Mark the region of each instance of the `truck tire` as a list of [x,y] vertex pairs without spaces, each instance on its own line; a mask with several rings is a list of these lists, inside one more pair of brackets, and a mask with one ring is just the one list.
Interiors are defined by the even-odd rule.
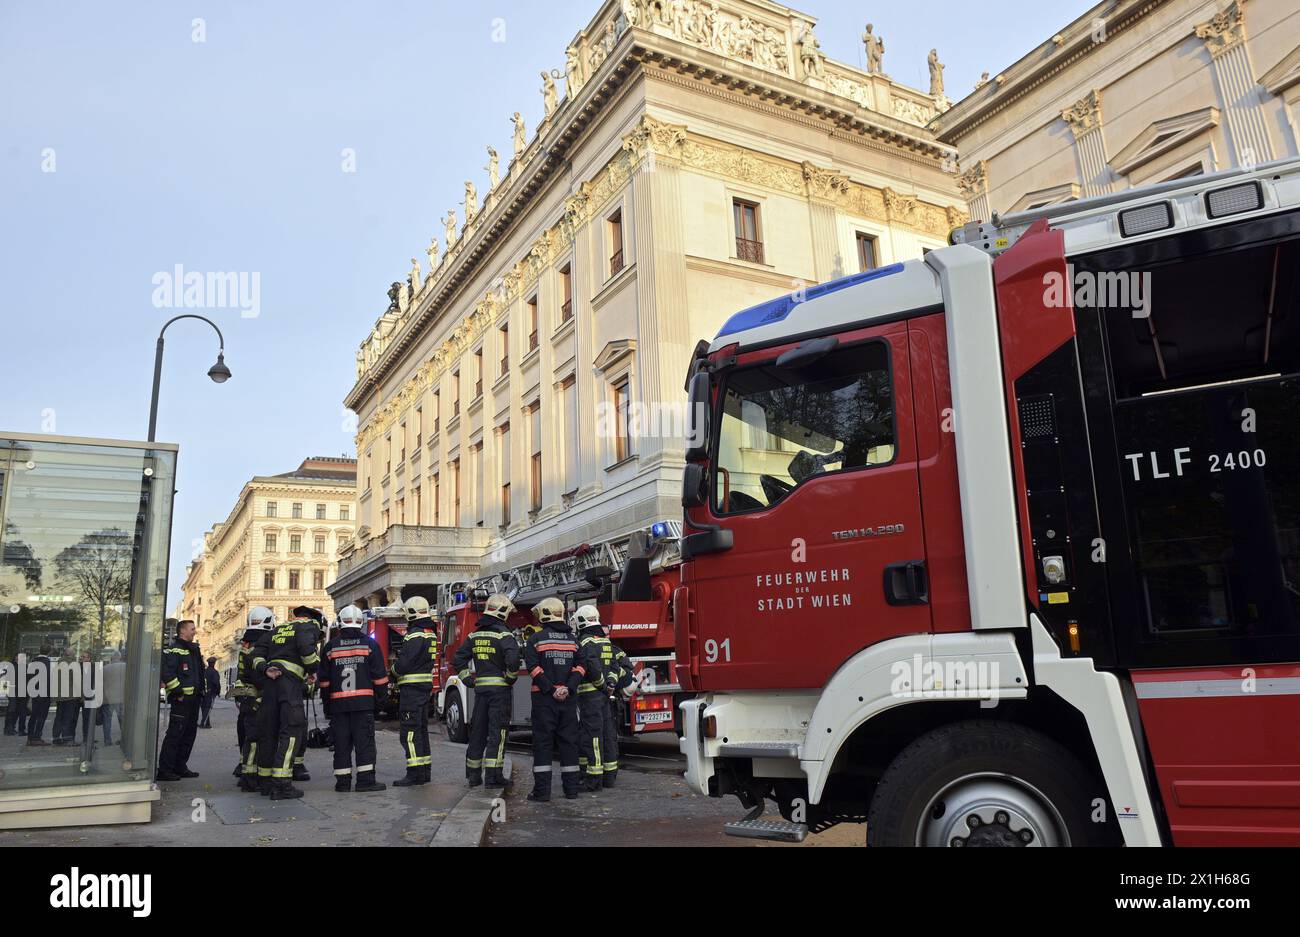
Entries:
[[447,702],[444,715],[444,721],[449,741],[457,743],[464,743],[468,741],[468,727],[461,698],[459,692],[449,692],[447,696]]
[[866,837],[868,846],[1007,846],[1094,845],[1104,840],[1106,824],[1092,822],[1093,798],[1104,795],[1104,789],[1074,755],[1051,738],[1015,723],[972,720],[943,725],[918,738],[897,755],[880,778],[869,809]]

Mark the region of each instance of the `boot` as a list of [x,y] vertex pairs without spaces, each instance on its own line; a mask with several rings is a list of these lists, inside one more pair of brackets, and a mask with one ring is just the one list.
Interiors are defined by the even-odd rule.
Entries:
[[579,779],[576,772],[564,772],[562,775],[562,784],[565,798],[570,800],[578,798],[582,789],[582,783]]
[[241,791],[249,793],[258,793],[260,789],[256,781],[251,777],[247,775],[241,775],[238,783],[238,787]]
[[259,775],[257,781],[260,795],[268,796],[272,793],[273,789],[272,779],[268,776]]
[[431,783],[432,780],[431,775],[431,765],[425,765],[420,768],[421,779],[421,783]]
[[616,780],[618,772],[617,769],[612,771],[606,771],[602,778],[602,786],[605,788],[611,788],[615,787]]
[[236,766],[233,772],[232,771],[232,776],[237,777],[241,777],[243,773],[243,766],[242,762],[236,764]]
[[393,782],[393,787],[403,787],[420,785],[427,783],[420,769],[416,767],[408,767],[404,777]]
[[477,769],[466,767],[466,777],[468,786],[473,787],[481,786],[483,783],[482,769]]
[[277,779],[270,795],[272,801],[287,800],[300,798],[304,796],[304,792],[300,789],[293,787],[291,781],[287,779]]
[[294,763],[293,770],[292,781],[306,782],[311,780],[311,776],[306,769],[304,764]]
[[505,788],[507,785],[502,769],[498,768],[486,770],[484,783],[486,788]]
[[551,799],[551,791],[552,779],[551,772],[534,772],[534,786],[533,790],[527,797],[528,801],[541,802],[549,802]]
[[602,776],[590,774],[588,774],[582,786],[585,791],[592,793],[600,791],[602,786]]
[[373,792],[382,791],[387,789],[387,785],[376,781],[375,778],[375,773],[372,769],[371,771],[358,772],[356,786],[355,788],[356,792]]
[[335,788],[335,792],[350,792],[352,789],[352,778],[350,773],[345,775],[336,775]]

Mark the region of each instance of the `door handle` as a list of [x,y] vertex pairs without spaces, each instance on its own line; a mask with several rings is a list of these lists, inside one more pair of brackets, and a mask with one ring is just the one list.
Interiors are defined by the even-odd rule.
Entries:
[[884,568],[884,592],[887,603],[892,606],[904,606],[929,604],[928,577],[924,559],[890,564]]

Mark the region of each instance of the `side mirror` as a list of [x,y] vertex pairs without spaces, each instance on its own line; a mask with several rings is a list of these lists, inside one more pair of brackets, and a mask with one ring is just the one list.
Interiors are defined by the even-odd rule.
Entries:
[[687,432],[685,459],[688,463],[701,461],[707,458],[710,432],[710,375],[706,372],[702,371],[693,375],[690,381],[688,399],[688,410],[686,422]]
[[820,360],[839,346],[839,338],[832,336],[807,341],[794,348],[785,352],[778,357],[775,363],[777,368],[784,369],[798,370],[806,367]]
[[707,473],[703,464],[696,462],[687,464],[684,469],[682,503],[684,508],[688,509],[705,505],[708,500],[708,494],[706,486]]

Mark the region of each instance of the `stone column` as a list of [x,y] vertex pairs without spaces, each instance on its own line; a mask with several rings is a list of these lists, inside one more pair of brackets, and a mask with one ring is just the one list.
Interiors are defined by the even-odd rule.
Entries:
[[968,210],[973,221],[990,222],[992,213],[989,198],[989,189],[987,175],[987,163],[981,160],[957,177],[957,184],[967,202]]
[[[640,405],[672,415],[684,401],[683,383],[692,345],[686,305],[686,271],[680,179],[680,156],[685,137],[685,127],[665,124],[645,114],[637,127],[624,138],[624,148],[631,156],[634,175],[632,179],[637,297],[637,369],[640,379]],[[681,463],[684,441],[674,436],[676,420],[669,420],[654,433],[637,441],[636,448],[643,470],[664,461]]]
[[1257,85],[1246,47],[1243,11],[1244,0],[1233,0],[1228,7],[1209,21],[1194,28],[1197,37],[1203,40],[1210,55],[1223,104],[1229,136],[1233,146],[1236,165],[1253,165],[1273,160],[1273,150],[1262,109],[1261,88]]
[[1093,90],[1061,114],[1073,133],[1083,192],[1086,197],[1111,192],[1111,174],[1108,166],[1101,126],[1100,92]]
[[818,282],[825,282],[845,275],[851,271],[843,254],[839,236],[838,214],[836,200],[848,191],[849,178],[830,169],[824,169],[806,161],[802,165],[809,206],[815,277]]

